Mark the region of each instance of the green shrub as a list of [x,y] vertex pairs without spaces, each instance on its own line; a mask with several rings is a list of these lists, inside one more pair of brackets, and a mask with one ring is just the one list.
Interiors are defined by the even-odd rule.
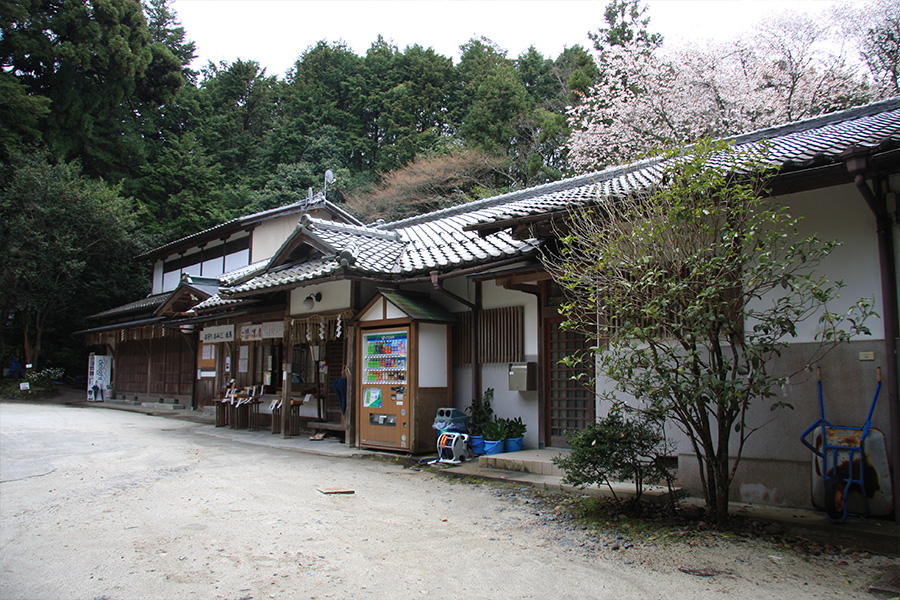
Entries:
[[49,386],[55,381],[59,381],[63,378],[65,370],[62,368],[54,368],[46,368],[40,371],[35,371],[28,373],[26,377],[27,381],[33,385],[42,386]]
[[527,426],[523,422],[521,417],[517,417],[514,419],[506,419],[507,438],[519,438],[523,437],[527,430]]
[[470,435],[483,436],[485,428],[494,419],[493,410],[491,406],[494,390],[493,388],[487,388],[484,392],[481,398],[477,398],[473,399],[471,405],[465,409],[469,415],[468,430]]
[[484,429],[484,436],[485,440],[496,441],[504,440],[508,437],[507,422],[505,419],[497,419],[490,422]]
[[663,481],[670,482],[672,478],[670,471],[660,459],[666,451],[666,444],[662,433],[662,425],[657,419],[642,413],[638,413],[627,419],[618,411],[581,430],[567,433],[567,440],[571,448],[571,453],[553,458],[553,462],[565,471],[564,483],[584,487],[596,484],[608,486],[614,499],[619,501],[612,486],[613,481],[633,481],[635,486],[635,501],[639,501],[646,485],[657,484]]

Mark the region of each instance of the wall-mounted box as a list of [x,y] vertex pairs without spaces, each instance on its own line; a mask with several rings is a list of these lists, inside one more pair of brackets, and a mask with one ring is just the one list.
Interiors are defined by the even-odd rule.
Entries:
[[537,364],[534,362],[526,362],[522,363],[509,363],[509,391],[535,391],[537,388]]

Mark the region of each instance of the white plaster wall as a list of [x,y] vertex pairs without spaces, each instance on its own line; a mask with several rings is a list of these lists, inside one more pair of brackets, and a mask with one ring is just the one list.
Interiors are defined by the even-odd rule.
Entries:
[[169,291],[175,289],[179,284],[181,275],[181,271],[175,270],[164,274],[163,278],[163,282],[162,291]]
[[253,230],[252,236],[250,260],[256,262],[272,257],[287,238],[291,235],[299,221],[299,215],[294,214],[268,220],[261,223]]
[[162,293],[163,289],[163,260],[156,260],[153,267],[152,292],[154,294]]
[[482,287],[483,309],[499,308],[520,305],[524,307],[524,327],[525,355],[536,356],[538,352],[538,302],[536,296],[522,292],[506,289],[493,282],[485,282]]
[[[803,237],[815,234],[822,241],[838,240],[841,244],[816,268],[816,274],[824,276],[830,282],[843,281],[846,287],[841,291],[841,296],[828,306],[828,310],[839,313],[848,310],[850,306],[862,297],[874,298],[874,311],[880,315],[884,313],[881,305],[880,276],[874,218],[866,203],[854,185],[847,185],[785,196],[779,199],[788,208],[791,215],[800,219],[798,226],[798,236]],[[791,343],[813,342],[822,329],[818,322],[821,312],[798,325],[797,336],[791,339]],[[867,323],[875,337],[883,339],[883,327],[880,317],[873,317]],[[769,306],[772,300],[765,298],[754,304],[754,308]],[[856,339],[866,339],[866,335]]]
[[[820,417],[815,370],[803,371],[803,366],[816,348],[815,338],[820,329],[817,316],[799,325],[797,336],[789,341],[791,345],[772,365],[773,372],[788,374],[798,372],[773,398],[755,401],[749,412],[747,425],[758,428],[747,441],[732,491],[732,500],[792,506],[809,506],[812,454],[800,441],[800,435]],[[798,236],[815,234],[822,240],[836,239],[842,243],[815,271],[831,281],[842,280],[846,285],[839,299],[828,307],[832,312],[843,311],[861,297],[874,297],[876,313],[882,314],[878,255],[874,220],[865,202],[853,185],[781,197],[793,216],[802,217],[798,227]],[[823,368],[825,415],[834,424],[859,427],[864,423],[876,389],[876,367],[885,365],[882,322],[878,316],[866,322],[873,335],[856,337],[853,342],[840,346],[817,364]],[[679,456],[679,483],[697,492],[699,488],[696,460],[685,435],[672,425],[667,430]],[[873,417],[873,426],[888,432],[888,411],[883,389]],[[613,388],[613,382],[598,377],[597,394]],[[860,361],[860,352],[874,352],[875,361]],[[786,402],[794,408],[771,409],[774,402]],[[601,402],[597,408],[598,416],[607,414],[609,407]],[[737,437],[732,434],[731,455],[737,452]]]
[[229,272],[246,266],[250,264],[250,251],[246,249],[238,252],[226,255],[224,272]]
[[[351,284],[349,280],[322,283],[306,287],[293,288],[290,293],[290,314],[295,317],[312,314],[342,310],[350,307],[351,299]],[[302,305],[303,300],[310,295],[321,293],[323,298],[315,304],[311,310],[306,310]]]
[[441,324],[420,323],[419,328],[418,344],[419,378],[418,386],[427,388],[432,387],[439,388],[448,386],[448,377],[447,364],[448,360],[447,349],[447,338],[449,326]]
[[509,391],[508,363],[498,364],[482,364],[482,383],[484,389],[494,388],[494,400],[492,404],[496,418],[512,418],[521,417],[527,427],[524,442],[526,448],[537,448],[539,444],[539,428],[540,416],[538,396],[538,391],[525,392]]
[[[521,417],[527,428],[524,443],[527,448],[539,448],[540,426],[539,391],[521,392],[509,390],[509,363],[486,363],[481,365],[482,392],[490,387],[494,389],[493,407],[496,417],[511,418]],[[525,360],[534,362],[538,359],[538,302],[534,295],[506,289],[489,281],[482,284],[482,308],[488,309],[512,306],[524,306],[524,318]],[[471,404],[472,388],[472,365],[455,365],[453,375],[454,407],[463,410]],[[475,284],[467,278],[456,278],[444,282],[444,288],[471,301],[475,299]],[[432,296],[455,313],[468,308],[438,293]]]

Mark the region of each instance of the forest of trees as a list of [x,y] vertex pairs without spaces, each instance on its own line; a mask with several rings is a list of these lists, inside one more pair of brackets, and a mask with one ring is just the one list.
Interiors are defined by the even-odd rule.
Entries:
[[[296,201],[321,185],[326,168],[338,177],[329,199],[343,204],[364,220],[396,219],[456,203],[542,183],[625,159],[698,133],[719,134],[857,104],[897,94],[898,10],[889,0],[874,0],[870,9],[838,17],[818,31],[773,27],[766,42],[750,39],[728,48],[668,49],[650,27],[640,0],[613,0],[583,47],[578,39],[556,57],[545,56],[533,47],[516,58],[485,37],[464,41],[457,61],[417,44],[400,49],[378,36],[361,56],[342,43],[320,42],[306,49],[282,79],[252,60],[206,65],[199,73],[191,69],[197,50],[167,0],[0,0],[0,253],[4,258],[0,284],[1,362],[6,367],[10,356],[28,354],[31,361],[66,363],[78,343],[67,336],[84,316],[147,294],[147,277],[130,258],[143,250],[238,216]],[[672,97],[671,106],[713,106],[694,102],[698,89],[732,91],[723,114],[656,111],[649,98]],[[813,95],[795,110],[772,109],[748,116],[761,105],[769,108],[785,87]],[[816,45],[830,34],[850,41],[836,58]],[[81,228],[48,253],[48,241],[65,228]],[[753,77],[733,86],[734,67],[753,65]],[[837,78],[839,86],[813,88],[804,82]],[[671,132],[660,125],[672,115],[681,121]],[[58,342],[40,345],[42,335]]]

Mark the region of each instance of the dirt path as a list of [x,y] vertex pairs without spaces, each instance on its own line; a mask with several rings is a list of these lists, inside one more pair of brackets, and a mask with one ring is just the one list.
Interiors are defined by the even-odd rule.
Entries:
[[[614,552],[615,535],[598,534],[572,524],[526,489],[471,484],[381,461],[329,458],[240,444],[196,434],[197,425],[130,413],[52,405],[0,404],[0,598],[30,600],[52,599],[289,598],[779,598],[870,597],[864,589],[891,560],[881,557],[807,557],[760,542],[720,539],[695,544],[621,540]],[[323,494],[318,489],[352,489],[354,494]]]

